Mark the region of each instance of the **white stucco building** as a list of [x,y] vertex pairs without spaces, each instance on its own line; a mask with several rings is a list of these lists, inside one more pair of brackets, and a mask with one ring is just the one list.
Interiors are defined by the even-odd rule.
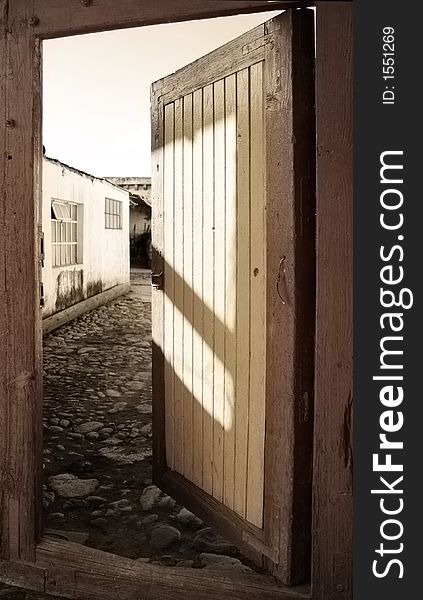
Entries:
[[44,296],[43,318],[49,317],[81,302],[116,287],[116,295],[125,291],[125,286],[129,286],[129,192],[107,181],[79,171],[56,160],[44,157],[43,161],[42,224],[44,235],[44,262],[42,276]]
[[132,260],[142,259],[145,267],[150,266],[151,258],[151,186],[151,177],[106,177],[107,180],[121,187],[130,193],[130,222],[129,226],[130,246],[130,255]]

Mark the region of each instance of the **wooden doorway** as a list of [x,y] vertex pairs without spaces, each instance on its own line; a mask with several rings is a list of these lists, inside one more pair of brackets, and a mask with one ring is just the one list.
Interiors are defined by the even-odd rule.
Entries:
[[[224,578],[212,581],[199,573],[188,577],[170,569],[148,568],[103,553],[87,552],[80,546],[43,539],[40,524],[41,484],[41,384],[39,291],[38,226],[37,204],[41,150],[40,43],[42,39],[158,23],[265,10],[298,8],[305,3],[224,0],[170,1],[159,2],[123,0],[118,8],[113,0],[72,1],[56,0],[0,0],[0,105],[4,107],[0,121],[1,163],[0,191],[2,199],[0,249],[0,294],[1,298],[0,329],[5,358],[0,364],[0,491],[0,578],[35,589],[71,597],[115,598],[118,591],[135,600],[141,592],[146,598],[193,597],[206,600],[218,594],[222,599],[261,598],[301,598],[349,600],[351,596],[351,472],[349,429],[344,427],[350,410],[351,370],[351,213],[352,201],[351,168],[352,146],[351,5],[347,2],[317,2],[317,9],[317,213],[317,313],[313,495],[313,559],[312,590],[281,587],[270,590],[238,585]],[[301,74],[301,64],[296,64],[296,72]]]

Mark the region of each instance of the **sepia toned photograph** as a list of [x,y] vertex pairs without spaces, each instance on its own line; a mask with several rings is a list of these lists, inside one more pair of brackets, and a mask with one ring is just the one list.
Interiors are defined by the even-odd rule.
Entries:
[[352,293],[353,277],[352,2],[239,0],[0,0],[0,522],[0,600],[9,600],[263,600],[352,600]]

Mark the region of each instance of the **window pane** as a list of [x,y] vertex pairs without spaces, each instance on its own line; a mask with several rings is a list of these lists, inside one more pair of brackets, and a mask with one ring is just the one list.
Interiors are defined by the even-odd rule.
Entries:
[[63,216],[64,219],[70,219],[71,217],[71,212],[70,205],[68,204],[62,204],[62,208]]
[[76,221],[77,219],[77,206],[78,205],[75,204],[71,205],[71,216],[72,220]]
[[77,223],[73,223],[72,225],[72,229],[71,240],[72,242],[76,242],[77,240]]

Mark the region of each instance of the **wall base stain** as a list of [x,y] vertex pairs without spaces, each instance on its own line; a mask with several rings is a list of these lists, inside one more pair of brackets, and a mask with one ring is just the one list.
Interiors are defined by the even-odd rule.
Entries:
[[75,269],[71,270],[61,271],[57,277],[56,290],[56,299],[55,308],[56,312],[63,310],[84,299],[83,286],[84,275],[82,269],[79,270]]
[[102,293],[103,289],[103,285],[101,280],[96,280],[98,281],[92,281],[87,283],[87,288],[86,297],[88,298],[98,294]]

